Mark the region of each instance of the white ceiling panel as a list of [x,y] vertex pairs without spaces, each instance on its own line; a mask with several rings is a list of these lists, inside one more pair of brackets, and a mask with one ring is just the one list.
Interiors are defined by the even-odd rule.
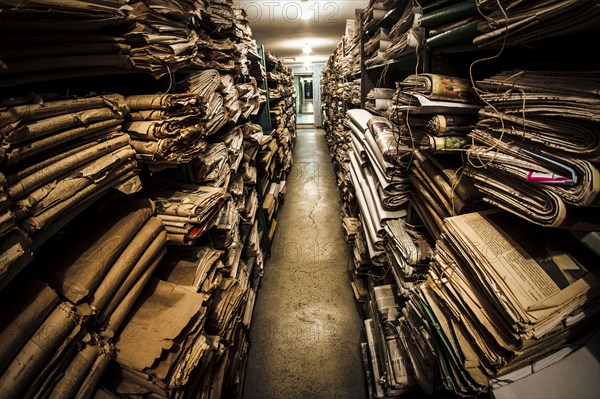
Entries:
[[[369,0],[318,0],[314,1],[297,0],[287,1],[267,0],[263,1],[249,0],[235,0],[235,6],[246,10],[254,37],[259,44],[264,44],[267,50],[289,63],[293,58],[297,64],[304,62],[307,58],[313,62],[324,62],[334,50],[344,34],[347,19],[354,19],[356,10],[365,8]],[[312,50],[310,54],[303,54],[304,45],[310,46]]]

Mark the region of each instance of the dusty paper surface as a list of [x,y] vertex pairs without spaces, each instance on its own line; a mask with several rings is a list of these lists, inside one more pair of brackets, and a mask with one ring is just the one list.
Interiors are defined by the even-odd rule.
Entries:
[[28,284],[23,287],[22,293],[19,297],[15,298],[15,304],[8,309],[3,310],[0,325],[2,329],[0,332],[0,372],[6,364],[22,346],[52,309],[57,305],[59,298],[50,287],[36,280],[31,280]]
[[499,304],[509,312],[517,312],[517,321],[528,324],[549,318],[558,322],[570,312],[575,310],[585,302],[585,294],[600,283],[598,276],[587,269],[585,263],[592,261],[588,258],[576,259],[584,254],[566,252],[570,248],[561,248],[559,242],[552,247],[538,236],[532,236],[522,231],[503,214],[495,210],[464,215],[446,220],[448,228],[456,234],[455,228],[459,228],[462,245],[479,260],[480,267],[476,272],[489,284],[497,286],[496,295],[500,300]]
[[63,303],[57,306],[53,312],[48,316],[44,322],[36,331],[13,360],[4,373],[0,378],[0,397],[12,397],[27,389],[30,382],[35,378],[36,374],[43,366],[48,358],[51,357],[55,350],[63,341],[76,324],[78,318],[71,306]]
[[141,371],[151,367],[157,359],[161,357],[162,353],[170,348],[175,338],[179,335],[202,308],[204,296],[194,293],[186,288],[158,280],[152,280],[146,287],[147,296],[132,313],[131,317],[117,338],[117,361],[131,369]]

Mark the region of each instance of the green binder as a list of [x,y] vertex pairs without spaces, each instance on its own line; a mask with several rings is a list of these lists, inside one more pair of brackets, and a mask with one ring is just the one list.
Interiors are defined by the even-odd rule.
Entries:
[[477,14],[477,8],[475,0],[462,1],[463,2],[446,7],[430,13],[424,13],[421,22],[421,27],[429,28],[439,26],[453,21],[457,21],[471,16]]
[[471,44],[474,37],[478,36],[480,34],[477,28],[479,21],[474,21],[464,25],[454,28],[430,38],[426,40],[426,43],[429,48],[434,48],[459,44]]

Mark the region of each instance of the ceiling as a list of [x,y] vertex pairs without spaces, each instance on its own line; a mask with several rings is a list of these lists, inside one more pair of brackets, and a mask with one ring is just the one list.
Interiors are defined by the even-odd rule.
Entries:
[[[320,63],[325,62],[335,49],[345,32],[346,20],[355,18],[355,10],[365,8],[369,0],[318,0],[314,1],[306,0],[279,1],[275,0],[260,1],[254,0],[234,0],[235,6],[246,10],[254,38],[258,44],[264,44],[265,48],[287,64],[302,64],[309,59],[313,63]],[[311,52],[307,55],[302,52],[305,45],[311,46]]]

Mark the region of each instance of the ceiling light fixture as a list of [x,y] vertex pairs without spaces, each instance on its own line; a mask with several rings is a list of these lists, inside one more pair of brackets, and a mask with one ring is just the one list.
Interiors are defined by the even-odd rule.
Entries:
[[307,42],[303,47],[303,53],[306,54],[310,54],[312,51],[311,45],[310,47]]

